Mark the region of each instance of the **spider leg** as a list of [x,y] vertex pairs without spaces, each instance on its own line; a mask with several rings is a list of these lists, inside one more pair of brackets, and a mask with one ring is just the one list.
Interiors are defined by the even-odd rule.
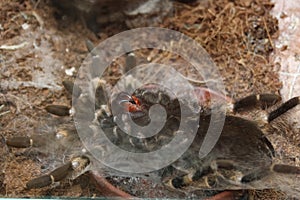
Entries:
[[166,184],[172,188],[178,189],[187,186],[192,183],[197,181],[204,177],[205,177],[206,186],[211,187],[216,184],[216,178],[214,174],[213,173],[219,169],[231,170],[232,169],[237,169],[237,166],[233,161],[229,160],[223,160],[218,160],[212,161],[210,166],[203,167],[202,169],[198,170],[193,173],[191,173],[171,179],[170,181]]
[[106,81],[101,79],[98,79],[96,84],[95,95],[95,104],[96,108],[100,108],[101,106],[109,104],[108,103],[108,93],[106,87],[105,89],[106,83]]
[[300,174],[300,167],[293,166],[289,165],[281,164],[274,164],[269,167],[263,167],[258,169],[254,171],[249,173],[242,177],[241,182],[244,183],[249,183],[255,181],[260,180],[269,175],[270,173],[271,172],[287,174]]
[[51,185],[55,182],[61,181],[62,180],[70,176],[72,176],[72,173],[79,173],[82,171],[89,165],[90,161],[87,157],[82,156],[80,157],[76,157],[64,165],[54,170],[47,175],[44,175],[31,180],[26,184],[26,188],[29,189],[40,188]]
[[126,42],[123,44],[123,48],[126,53],[127,51],[125,61],[125,66],[123,71],[124,75],[126,73],[135,67],[136,67],[136,63],[137,63],[135,54],[131,51],[132,49],[130,44]]
[[93,79],[94,78],[99,77],[101,74],[101,68],[99,67],[99,63],[101,63],[101,61],[99,57],[100,56],[94,55],[92,58],[92,62],[89,68],[90,73]]
[[32,148],[30,147],[36,148],[40,148],[39,151],[42,152],[47,152],[47,150],[52,150],[52,151],[58,148],[62,148],[64,147],[64,143],[69,142],[67,143],[72,143],[77,136],[76,131],[77,130],[73,129],[67,128],[69,129],[60,129],[56,132],[53,134],[46,135],[34,134],[30,136],[17,136],[9,138],[5,141],[6,145],[10,147],[19,148]]
[[61,105],[57,105],[51,104],[53,105],[49,105],[45,107],[45,110],[50,113],[54,115],[61,116],[69,116],[70,114],[70,110],[71,108],[67,106]]
[[[59,116],[69,116],[70,114],[70,110],[71,108],[67,106],[61,105],[49,105],[45,107],[46,111],[52,114]],[[72,95],[76,98],[77,98],[81,95],[82,91],[80,87],[76,85],[71,81],[64,80],[62,83],[65,89],[68,93]]]
[[[90,70],[91,73],[93,78],[96,77],[98,77],[100,74],[100,69],[98,63],[100,63],[100,61],[96,51],[94,50],[95,48],[94,44],[89,40],[87,39],[85,43],[88,50],[91,53],[92,57],[92,62]],[[128,52],[126,55],[125,66],[123,72],[125,73],[129,71],[135,67],[136,65],[136,58],[134,53],[132,52]],[[124,48],[128,51],[130,48],[128,43]]]
[[236,163],[235,163],[231,160],[220,159],[213,161],[211,164],[211,168],[215,169],[213,170],[222,169],[229,170],[233,169],[237,169],[237,167]]
[[263,167],[261,168],[260,168],[249,173],[243,176],[241,180],[241,183],[249,183],[253,181],[259,180],[269,175],[269,168]]
[[215,171],[213,172],[218,172],[215,174],[211,174],[205,177],[204,180],[206,184],[207,187],[212,188],[220,187],[220,186],[224,185],[224,181],[228,186],[230,180],[235,177],[236,179],[236,175],[239,171],[240,172],[238,164],[231,160],[221,159],[217,159],[219,160],[216,160],[211,163],[211,168]]
[[261,108],[267,108],[278,103],[281,99],[281,97],[277,95],[273,94],[259,94],[257,95],[250,95],[239,100],[233,103],[233,110],[234,112],[238,112],[238,111],[251,108],[255,106],[260,105],[263,107]]
[[6,142],[7,146],[18,148],[22,148],[37,147],[43,146],[45,144],[47,137],[46,137],[39,135],[34,135],[30,137],[26,136],[18,136],[7,139]]
[[92,61],[91,59],[91,64],[89,70],[92,77],[92,78],[99,77],[101,73],[101,67],[100,69],[99,64],[101,61],[98,55],[97,56],[97,52],[94,49],[95,47],[92,41],[91,41],[87,39],[85,42],[87,50],[88,50],[92,57],[91,56]]
[[135,67],[136,65],[136,58],[134,53],[132,52],[128,53],[126,55],[126,61],[125,65],[124,72],[125,73],[129,71]]
[[[85,44],[87,48],[87,49],[91,54],[92,52],[93,48],[94,50],[94,45],[92,41],[88,39],[85,40]],[[95,54],[93,54],[91,55],[95,56]]]
[[271,169],[272,171],[277,173],[292,174],[300,174],[300,167],[288,165],[282,164],[276,164],[272,165]]
[[26,183],[26,187],[27,189],[40,188],[48,186],[55,182],[59,181],[65,178],[68,174],[71,169],[72,165],[71,162],[68,162],[68,163],[56,169],[50,173],[51,174],[41,176],[37,178],[35,178]]
[[[53,135],[47,136],[43,135],[21,136],[13,137],[6,140],[7,146],[18,148],[43,147],[43,149],[47,149],[47,147],[50,149],[62,148],[61,144],[66,142],[65,139],[72,141],[76,135],[73,130],[69,129],[62,129]],[[30,180],[26,185],[26,189],[41,188],[50,185],[55,182],[60,181],[67,177],[72,177],[74,173],[81,174],[83,170],[87,167],[90,162],[88,158],[84,156],[79,156],[81,157],[76,157],[66,164],[54,170],[47,175],[44,175],[34,179]]]
[[[93,79],[94,89],[94,96],[90,97],[88,93],[83,93],[80,87],[75,85],[70,81],[64,81],[63,84],[68,92],[73,92],[73,97],[79,97],[81,94],[81,98],[76,98],[76,107],[71,108],[67,106],[61,105],[49,105],[45,107],[46,111],[52,114],[59,116],[74,116],[81,119],[92,120],[95,118],[94,113],[94,107],[98,113],[102,113],[101,115],[105,113],[109,116],[109,109],[111,109],[107,106],[108,100],[108,94],[106,86],[106,81],[98,78]],[[91,106],[95,104],[95,107]]]
[[172,188],[178,189],[187,186],[193,182],[197,181],[198,180],[204,176],[209,174],[213,172],[213,171],[210,166],[206,166],[208,167],[203,167],[202,169],[195,171],[197,172],[187,174],[182,176],[176,177],[168,181],[167,185],[171,187]]
[[268,118],[268,122],[271,122],[272,121],[283,114],[296,106],[300,104],[300,97],[295,97],[291,99],[284,103],[276,109],[273,111],[269,113]]
[[82,91],[80,87],[74,84],[74,82],[66,80],[65,79],[62,83],[67,92],[72,95],[76,98],[78,98],[82,92]]

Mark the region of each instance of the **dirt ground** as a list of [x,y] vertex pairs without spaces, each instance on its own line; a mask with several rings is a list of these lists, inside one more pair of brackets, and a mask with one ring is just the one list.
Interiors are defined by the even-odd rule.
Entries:
[[[125,24],[114,22],[101,25],[95,33],[87,27],[90,25],[80,18],[75,19],[53,6],[50,1],[35,1],[31,0],[13,1],[0,0],[0,61],[1,65],[0,74],[0,170],[0,196],[4,197],[53,196],[77,196],[98,197],[103,194],[97,190],[86,174],[74,181],[69,181],[56,187],[48,187],[36,190],[26,190],[25,185],[27,181],[44,173],[55,164],[50,163],[41,155],[37,155],[29,151],[8,148],[5,144],[5,138],[20,135],[30,135],[37,132],[47,132],[50,128],[53,117],[45,112],[44,107],[50,104],[56,104],[69,105],[69,99],[62,87],[62,80],[71,80],[75,78],[76,72],[72,74],[73,69],[77,70],[88,53],[84,42],[88,39],[96,44],[113,35],[128,29]],[[213,1],[199,1],[187,4],[174,2],[172,13],[156,26],[163,27],[179,31],[193,38],[203,46],[213,59],[219,69],[225,84],[227,95],[235,99],[240,98],[249,94],[270,93],[280,94],[282,83],[277,74],[281,67],[270,62],[270,55],[275,48],[274,41],[278,36],[278,22],[270,13],[273,4],[266,0],[238,0],[233,2],[228,0],[217,0]],[[286,199],[283,193],[275,190],[249,191],[249,199]],[[115,183],[117,179],[112,178]]]

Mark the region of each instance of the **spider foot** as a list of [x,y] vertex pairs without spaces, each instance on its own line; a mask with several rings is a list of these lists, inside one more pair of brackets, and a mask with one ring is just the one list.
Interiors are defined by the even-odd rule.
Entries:
[[62,166],[57,168],[51,172],[47,175],[44,175],[31,180],[26,184],[26,188],[28,189],[32,189],[45,187],[55,183],[56,182],[62,181],[63,179],[76,177],[83,173],[84,171],[90,163],[90,159],[84,156],[79,156],[81,157],[76,157],[72,159],[69,162]]
[[211,165],[203,168],[192,173],[188,173],[188,174],[182,176],[176,177],[166,182],[166,185],[170,187],[175,189],[179,189],[185,187],[194,183],[200,180],[201,179],[203,179],[204,183],[203,187],[210,188],[214,188],[218,183],[218,179],[221,177],[219,177],[214,173],[220,170],[230,170],[234,171],[239,167],[233,161],[229,160],[223,160],[219,159],[221,160],[216,160],[211,162]]
[[300,175],[300,167],[293,166],[289,165],[281,164],[274,164],[269,167],[263,167],[256,170],[242,177],[241,182],[244,183],[249,183],[251,182],[260,180],[267,176],[272,172],[284,174],[296,175],[294,174]]

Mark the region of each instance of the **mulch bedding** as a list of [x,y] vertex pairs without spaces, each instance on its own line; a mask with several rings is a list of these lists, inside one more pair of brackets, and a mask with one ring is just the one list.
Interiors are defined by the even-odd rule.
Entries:
[[[28,135],[34,133],[42,123],[49,123],[49,115],[44,112],[43,107],[51,103],[64,104],[70,103],[60,85],[62,80],[75,78],[66,75],[65,70],[73,67],[78,68],[88,52],[85,46],[85,40],[90,38],[95,44],[119,32],[126,30],[124,25],[111,23],[103,26],[99,32],[94,33],[85,27],[81,20],[75,20],[52,6],[48,1],[1,1],[0,3],[0,45],[14,45],[33,40],[35,46],[29,45],[12,50],[0,49],[0,61],[1,65],[0,74],[1,83],[0,88],[0,105],[3,105],[0,111],[0,156],[0,196],[6,197],[43,196],[86,196],[90,197],[101,196],[101,192],[96,190],[88,177],[84,175],[74,181],[68,181],[55,188],[46,188],[28,191],[24,189],[25,183],[32,178],[42,173],[49,163],[39,159],[30,153],[8,148],[4,145],[4,138],[19,135]],[[269,63],[269,56],[274,47],[273,41],[278,35],[277,20],[269,14],[273,4],[268,0],[238,0],[234,1],[224,0],[195,1],[188,4],[174,2],[174,10],[172,16],[166,18],[159,26],[179,31],[193,38],[203,46],[217,65],[224,80],[227,95],[234,98],[239,98],[249,94],[266,93],[278,93],[281,87],[277,72],[279,67]],[[45,55],[50,55],[53,62],[49,64],[50,72],[53,76],[52,80],[55,84],[47,82],[43,85],[36,79],[40,75],[36,72],[45,70],[40,68],[41,62],[46,61]],[[277,199],[284,198],[284,194],[280,192],[271,190],[250,191],[249,196],[254,199]],[[36,46],[43,50],[35,50]],[[29,29],[25,28],[29,24]]]

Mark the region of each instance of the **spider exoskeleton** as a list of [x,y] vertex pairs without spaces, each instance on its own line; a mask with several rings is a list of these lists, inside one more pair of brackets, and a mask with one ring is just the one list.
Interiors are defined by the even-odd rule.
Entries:
[[241,112],[261,103],[265,109],[281,101],[279,96],[271,94],[261,94],[259,95],[251,95],[241,99],[230,105],[225,119],[225,123],[218,141],[211,152],[204,158],[198,159],[196,155],[199,150],[199,146],[202,142],[209,125],[211,114],[204,114],[200,120],[200,127],[193,143],[187,152],[180,158],[184,160],[190,160],[190,166],[186,167],[186,163],[178,162],[173,164],[173,167],[181,169],[183,175],[168,179],[164,181],[170,187],[176,189],[192,190],[200,188],[205,189],[225,189],[223,188],[233,189],[252,188],[261,189],[271,187],[277,184],[269,182],[263,182],[276,173],[290,175],[296,179],[300,177],[292,176],[300,174],[300,167],[284,164],[274,163],[273,159],[276,155],[273,145],[265,134],[273,130],[268,124],[300,103],[299,97],[295,97],[282,104],[274,110],[269,113],[265,111],[256,112],[256,119],[252,121],[236,113]]
[[[199,150],[211,120],[211,108],[204,106],[200,113],[199,128],[193,142],[186,152],[177,160],[168,166],[153,173],[158,174],[161,178],[161,182],[168,188],[187,192],[197,190],[216,190],[257,188],[258,189],[276,187],[272,181],[272,175],[281,174],[289,176],[291,180],[295,179],[295,175],[300,175],[300,167],[278,163],[273,161],[276,154],[272,144],[265,133],[272,131],[270,124],[282,115],[300,103],[299,97],[295,97],[276,107],[272,112],[268,110],[282,100],[278,95],[268,94],[251,95],[236,101],[205,88],[195,88],[194,91],[199,100],[200,105],[206,104],[207,96],[214,95],[228,102],[224,125],[220,136],[216,144],[204,158],[199,158]],[[59,116],[71,116],[83,119],[91,125],[100,127],[112,143],[126,150],[141,153],[145,153],[156,150],[165,145],[176,135],[179,127],[181,111],[179,102],[171,91],[156,84],[147,84],[135,90],[133,94],[121,92],[111,96],[111,105],[108,105],[110,93],[105,81],[95,76],[94,80],[95,98],[84,93],[80,87],[69,81],[64,81],[63,84],[66,90],[74,96],[75,104],[80,105],[75,110],[69,106],[57,105],[50,105],[45,108],[49,113]],[[59,127],[53,135],[35,135],[24,137],[14,137],[6,140],[6,144],[11,147],[24,148],[33,147],[50,150],[57,155],[64,154],[68,151],[68,161],[48,174],[36,178],[28,182],[26,186],[29,189],[44,187],[67,178],[74,178],[89,170],[95,170],[99,165],[98,161],[83,147],[74,125]],[[151,121],[149,110],[154,104],[161,104],[166,110],[166,122],[157,135],[146,138],[136,138],[128,134],[116,125],[116,117],[123,119],[124,115],[131,118],[138,126],[147,126]],[[243,116],[243,112],[257,109],[251,108],[261,106],[263,109],[254,113],[255,119],[249,119]],[[92,97],[95,102],[95,113],[86,109],[91,102]],[[135,65],[130,54],[127,61],[129,69]],[[117,111],[122,111],[120,115],[112,113],[111,107],[117,107]],[[86,131],[90,131],[92,138],[94,129],[87,128]],[[191,105],[186,104],[186,109],[193,109]]]
[[[204,190],[211,189],[215,190],[252,188],[261,189],[275,186],[275,182],[264,182],[268,177],[272,177],[272,174],[283,174],[292,176],[296,184],[297,183],[295,175],[300,175],[300,167],[273,162],[276,153],[270,141],[264,133],[272,130],[269,124],[286,112],[298,105],[300,102],[300,97],[295,97],[280,105],[271,112],[265,111],[281,101],[280,96],[272,94],[260,94],[258,95],[251,95],[234,102],[228,102],[227,109],[228,111],[225,118],[225,122],[220,137],[211,152],[203,158],[199,158],[199,149],[207,132],[211,118],[210,112],[211,108],[201,112],[198,132],[192,144],[189,148],[179,159],[163,170],[162,180],[166,186],[177,190],[190,191],[202,189]],[[128,102],[133,105],[129,106],[133,117],[135,117],[135,112],[144,113],[144,116],[148,116],[148,111],[150,107],[157,103],[164,105],[169,112],[168,118],[170,123],[168,126],[173,126],[172,133],[168,135],[170,137],[176,132],[180,111],[175,107],[180,105],[175,101],[169,101],[171,106],[163,102],[161,95],[161,90],[152,85],[146,85],[136,91]],[[252,109],[258,106],[264,109],[256,112],[256,120],[250,120],[238,114]],[[145,146],[153,150],[151,146],[154,142],[150,138],[142,142]],[[160,136],[152,138],[156,143],[167,135],[166,131]],[[139,117],[143,116],[139,113]]]

